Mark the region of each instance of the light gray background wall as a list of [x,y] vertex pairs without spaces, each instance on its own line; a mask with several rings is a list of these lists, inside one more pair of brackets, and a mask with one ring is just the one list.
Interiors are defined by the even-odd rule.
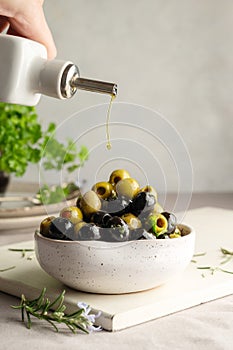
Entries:
[[[194,191],[233,191],[233,135],[233,2],[229,0],[176,0],[172,1],[156,0],[119,0],[115,1],[107,0],[46,0],[44,6],[45,12],[56,42],[59,58],[71,60],[79,65],[83,76],[117,82],[119,86],[118,100],[142,105],[158,111],[170,121],[182,136],[188,148],[192,160],[194,172]],[[70,101],[60,101],[43,97],[37,109],[41,119],[46,123],[52,120],[60,123],[67,117],[84,108],[109,101],[109,97],[81,92]],[[64,126],[64,136],[70,133]],[[168,170],[168,178],[173,176]],[[31,178],[30,172],[25,176]],[[78,125],[75,133],[79,133]]]

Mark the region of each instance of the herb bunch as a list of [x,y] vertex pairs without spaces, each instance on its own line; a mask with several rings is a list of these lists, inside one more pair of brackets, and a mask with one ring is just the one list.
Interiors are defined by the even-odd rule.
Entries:
[[37,116],[34,108],[30,107],[0,103],[0,122],[1,126],[0,133],[0,170],[9,173],[13,173],[17,176],[22,176],[26,170],[29,163],[35,163],[39,162],[41,154],[41,142],[43,138],[43,135],[41,127],[37,120]]
[[68,172],[72,172],[84,164],[88,157],[88,151],[85,146],[81,146],[80,150],[78,151],[75,144],[69,138],[66,145],[58,141],[55,133],[56,127],[56,123],[50,123],[47,129],[44,132],[41,125],[38,120],[38,116],[34,107],[24,106],[14,104],[0,103],[0,123],[1,127],[0,132],[0,170],[10,174],[14,174],[17,176],[22,176],[30,163],[38,163],[42,160],[42,165],[45,170],[60,170],[65,167]]
[[46,204],[58,203],[64,200],[65,199],[69,199],[69,197],[73,198],[76,194],[77,198],[80,193],[80,188],[74,183],[70,183],[59,186],[61,185],[56,185],[50,186],[46,184],[45,184],[41,187],[40,188],[36,195],[36,197],[39,201],[45,205]]
[[[12,308],[21,310],[21,315],[23,323],[26,315],[27,319],[26,326],[30,329],[32,325],[31,316],[36,317],[37,319],[46,321],[53,326],[57,333],[59,330],[55,323],[66,325],[74,334],[79,330],[89,334],[89,331],[98,331],[102,328],[93,326],[95,319],[100,315],[89,314],[91,308],[87,304],[83,303],[78,303],[79,309],[71,314],[65,314],[66,307],[64,304],[64,300],[65,290],[51,303],[48,298],[45,298],[46,288],[43,288],[38,298],[31,300],[27,300],[25,296],[22,294],[20,305],[18,306],[12,306]],[[55,311],[50,310],[55,308]]]

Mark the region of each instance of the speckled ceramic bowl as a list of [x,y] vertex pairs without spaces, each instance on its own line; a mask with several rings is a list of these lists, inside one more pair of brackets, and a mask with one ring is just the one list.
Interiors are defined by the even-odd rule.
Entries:
[[115,243],[92,241],[87,242],[69,241],[63,241],[55,240],[43,237],[40,233],[35,232],[35,248],[37,258],[41,266],[47,273],[68,286],[81,291],[96,293],[113,294],[117,294],[135,292],[149,289],[163,284],[185,269],[193,256],[195,240],[195,232],[190,226],[184,225],[178,225],[182,229],[185,235],[180,238],[158,240],[141,240],[122,243]]

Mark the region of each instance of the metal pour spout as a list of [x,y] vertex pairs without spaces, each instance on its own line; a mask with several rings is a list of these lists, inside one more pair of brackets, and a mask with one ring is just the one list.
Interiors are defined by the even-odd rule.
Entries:
[[[59,65],[59,70],[58,74],[56,69],[47,69],[45,76],[48,77],[45,85],[47,86],[51,81],[56,83],[59,87],[59,92],[60,98],[71,98],[75,94],[78,89],[99,93],[108,94],[115,97],[117,94],[117,84],[89,79],[81,78],[78,67],[72,63],[68,62],[62,62],[62,69]],[[59,83],[57,83],[57,79],[53,78],[55,77],[48,74],[51,72],[55,72],[55,75],[59,77]]]
[[70,83],[71,87],[73,87],[79,89],[98,93],[109,94],[115,96],[117,95],[117,85],[114,83],[105,82],[101,81],[93,80],[91,79],[81,78],[77,75],[75,76],[74,76]]

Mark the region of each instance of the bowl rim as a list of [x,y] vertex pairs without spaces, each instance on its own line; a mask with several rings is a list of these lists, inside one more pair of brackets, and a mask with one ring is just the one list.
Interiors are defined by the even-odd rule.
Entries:
[[88,247],[92,247],[98,249],[108,249],[117,248],[130,244],[134,244],[135,242],[138,244],[151,244],[149,243],[158,244],[164,243],[167,245],[174,244],[174,241],[175,242],[179,242],[182,238],[182,241],[189,239],[191,237],[195,236],[195,232],[194,228],[191,225],[184,223],[176,225],[179,227],[183,227],[191,232],[179,238],[167,239],[151,239],[139,240],[135,240],[120,242],[112,242],[92,240],[86,241],[70,241],[54,239],[46,237],[41,234],[38,229],[36,230],[34,234],[34,238],[35,240],[39,240],[46,241],[50,243],[54,243],[60,245],[75,245]]

